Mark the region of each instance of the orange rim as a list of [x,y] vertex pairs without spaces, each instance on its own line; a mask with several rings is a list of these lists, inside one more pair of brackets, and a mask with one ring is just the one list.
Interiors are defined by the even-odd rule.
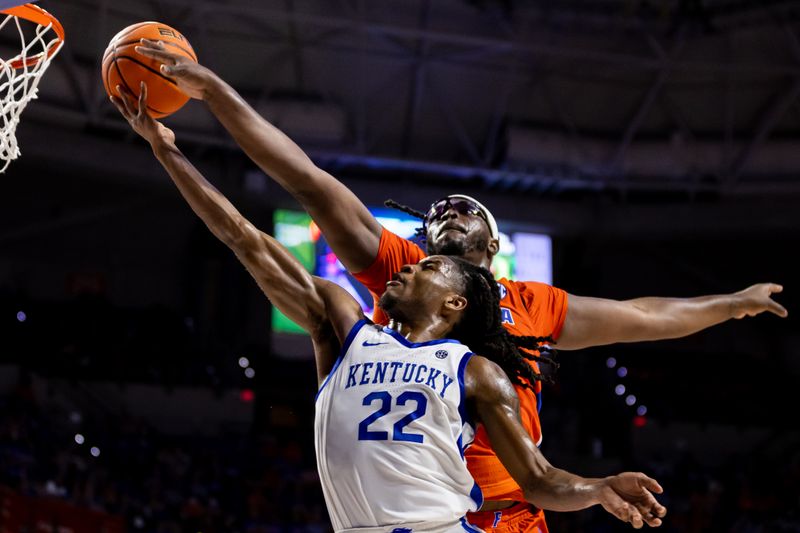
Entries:
[[[56,33],[58,39],[58,43],[51,47],[47,54],[49,58],[59,49],[64,40],[64,31],[60,22],[51,14],[45,10],[33,4],[24,4],[19,6],[0,11],[0,13],[13,16],[27,20],[44,27],[52,25],[51,29]],[[23,60],[21,59],[11,62],[11,66],[16,69],[22,68],[24,66],[31,66],[39,62],[44,54],[44,51]]]

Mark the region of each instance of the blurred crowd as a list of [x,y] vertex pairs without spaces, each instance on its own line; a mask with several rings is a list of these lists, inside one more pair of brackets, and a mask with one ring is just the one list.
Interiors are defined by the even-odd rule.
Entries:
[[[316,472],[311,435],[281,430],[271,435],[221,435],[210,438],[165,436],[155,431],[144,421],[129,417],[107,419],[84,413],[78,421],[73,414],[40,407],[24,377],[12,395],[0,398],[0,484],[15,494],[44,500],[61,499],[76,506],[121,517],[128,532],[157,533],[237,532],[248,533],[322,533],[330,530]],[[631,465],[627,468],[641,468],[656,477],[667,490],[660,500],[670,508],[662,532],[706,532],[765,533],[800,531],[800,450],[796,450],[788,462],[762,457],[738,457],[715,469],[700,464],[687,452],[677,462],[656,459],[645,465]],[[597,509],[580,513],[549,513],[552,532],[594,532],[619,531],[621,525]],[[100,450],[96,458],[90,451],[90,446]],[[75,438],[78,430],[83,438],[79,444]]]
[[[330,530],[316,471],[311,438],[300,441],[298,435],[277,435],[256,437],[244,435],[220,435],[212,438],[168,437],[157,433],[144,421],[130,417],[98,418],[84,414],[78,422],[68,413],[40,409],[29,388],[22,386],[11,396],[0,399],[0,485],[19,495],[45,500],[62,498],[80,508],[86,508],[122,517],[128,532],[157,533],[236,533],[322,533]],[[95,458],[90,447],[100,451]]]
[[[740,457],[713,468],[699,464],[689,453],[674,461],[654,460],[644,465],[629,465],[628,468],[641,469],[659,480],[666,492],[657,498],[668,508],[668,513],[658,531],[665,533],[781,533],[800,532],[800,450],[796,450],[788,463],[774,462],[764,457]],[[626,529],[603,511],[594,508],[583,513],[548,513],[548,524],[552,533],[583,532],[601,533]]]

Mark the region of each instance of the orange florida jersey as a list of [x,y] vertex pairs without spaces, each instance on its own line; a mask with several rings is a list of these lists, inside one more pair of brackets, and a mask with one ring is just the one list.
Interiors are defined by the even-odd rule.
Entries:
[[[562,290],[539,282],[516,282],[504,278],[499,280],[501,299],[500,303],[504,326],[514,335],[535,336],[550,336],[557,339],[563,325],[567,310],[567,294]],[[377,306],[377,300],[384,291],[386,282],[405,264],[416,264],[427,255],[419,246],[390,232],[384,228],[381,237],[378,255],[374,264],[354,276],[371,291],[376,303],[374,322],[386,324],[388,318]],[[470,472],[481,489],[485,500],[507,500],[524,501],[522,490],[511,477],[492,449],[485,429],[481,425],[477,430],[474,442],[465,454]],[[537,382],[533,391],[525,387],[515,386],[520,398],[520,413],[523,424],[538,446],[542,438],[538,412],[541,402],[541,384]],[[538,367],[535,362],[529,362],[537,372]]]

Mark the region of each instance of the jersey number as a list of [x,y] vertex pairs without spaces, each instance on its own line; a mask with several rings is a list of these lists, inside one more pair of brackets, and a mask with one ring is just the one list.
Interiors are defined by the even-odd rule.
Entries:
[[[423,393],[412,391],[405,391],[397,397],[396,402],[397,406],[403,406],[412,401],[416,403],[416,409],[397,421],[393,427],[392,440],[423,443],[423,435],[410,433],[404,433],[403,429],[413,421],[425,415],[427,407],[427,398]],[[367,428],[373,423],[391,411],[392,397],[390,393],[385,391],[375,391],[364,397],[361,405],[368,406],[377,401],[381,404],[379,408],[359,423],[358,440],[389,440],[389,435],[387,431],[371,431]]]

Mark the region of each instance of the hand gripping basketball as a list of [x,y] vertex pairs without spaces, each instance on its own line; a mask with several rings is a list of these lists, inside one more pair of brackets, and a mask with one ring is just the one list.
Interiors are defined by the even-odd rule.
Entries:
[[168,51],[162,42],[145,39],[141,39],[139,45],[134,48],[136,52],[161,62],[161,72],[174,80],[182,91],[191,97],[197,99],[204,99],[208,88],[214,77],[212,72],[198,63],[178,54]]
[[143,55],[135,51],[143,39],[158,40],[168,49],[193,61],[197,61],[197,56],[188,40],[176,29],[156,21],[146,21],[130,25],[123,29],[112,38],[103,55],[101,74],[107,94],[119,97],[120,93],[115,89],[119,85],[123,86],[138,97],[138,89],[141,81],[145,82],[149,88],[148,111],[152,117],[159,118],[171,115],[188,102],[190,96],[180,89],[175,80],[160,72],[161,61]]
[[150,116],[147,112],[147,85],[141,81],[138,102],[135,97],[127,88],[120,86],[115,87],[121,97],[109,96],[112,102],[135,131],[146,140],[155,148],[156,144],[160,142],[174,145],[175,139],[174,132]]

